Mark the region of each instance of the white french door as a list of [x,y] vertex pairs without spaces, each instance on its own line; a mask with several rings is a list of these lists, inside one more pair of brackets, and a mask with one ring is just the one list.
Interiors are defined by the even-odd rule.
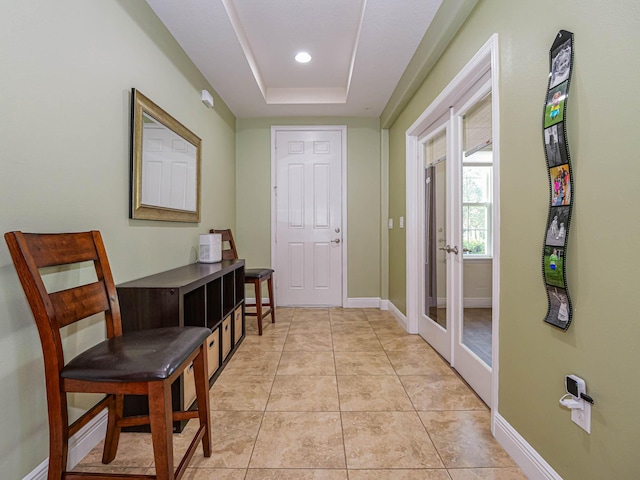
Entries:
[[341,127],[314,127],[296,128],[274,127],[275,186],[275,254],[276,284],[278,304],[284,306],[343,306],[343,257],[345,239],[342,208],[343,186],[343,163],[346,129]]
[[492,284],[493,256],[493,211],[499,200],[493,194],[494,176],[492,126],[492,108],[491,81],[474,86],[470,93],[471,97],[462,101],[452,109],[452,124],[456,134],[452,154],[456,164],[454,180],[457,186],[454,199],[455,211],[453,215],[455,242],[459,250],[454,261],[457,293],[452,334],[453,355],[451,364],[487,404],[491,406],[493,329],[493,292]]
[[419,143],[419,159],[421,179],[421,201],[418,207],[419,215],[418,229],[419,243],[420,284],[418,333],[424,338],[447,360],[451,362],[451,324],[454,300],[451,294],[457,291],[451,283],[457,277],[453,274],[452,267],[447,254],[452,236],[451,228],[453,224],[449,219],[451,215],[450,189],[452,162],[447,160],[447,142],[450,141],[449,116],[448,111],[422,134]]
[[497,133],[497,76],[493,74],[497,55],[497,39],[495,35],[410,128],[407,132],[407,322],[409,333],[419,333],[452,365],[487,404],[491,407],[497,391],[497,378],[492,367],[497,359],[497,331],[499,296],[499,210]]

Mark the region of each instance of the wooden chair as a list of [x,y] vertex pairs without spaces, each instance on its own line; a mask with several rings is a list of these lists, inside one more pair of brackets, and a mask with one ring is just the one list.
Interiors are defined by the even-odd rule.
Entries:
[[[263,318],[270,314],[272,323],[275,323],[275,306],[273,284],[273,278],[274,270],[266,268],[257,268],[255,269],[245,269],[245,284],[252,284],[254,287],[256,302],[256,312],[249,312],[245,310],[245,316],[257,316],[259,335],[262,335],[262,322]],[[237,249],[230,229],[225,229],[221,230],[211,229],[209,233],[221,234],[222,242],[228,244],[228,248],[222,248],[222,259],[238,259]],[[269,303],[262,303],[261,285],[265,280],[267,283],[269,298]],[[269,307],[263,311],[263,307]]]
[[[4,234],[7,244],[37,325],[43,351],[49,423],[49,480],[100,478],[175,480],[181,478],[201,440],[205,457],[211,455],[209,396],[206,339],[211,331],[203,327],[185,327],[161,328],[123,334],[117,293],[100,233],[92,232],[61,234],[35,234],[12,232]],[[105,408],[109,409],[102,463],[109,463],[115,458],[121,427],[150,424],[156,475],[110,475],[67,471],[68,439]],[[79,320],[104,311],[107,339],[76,356],[65,365],[60,329]],[[46,291],[39,268],[75,264],[93,261],[97,281],[50,294]],[[171,385],[192,362],[196,380],[197,410],[185,412],[172,412]],[[174,471],[173,442],[173,421],[199,418],[199,428],[178,467]],[[69,392],[105,393],[105,397],[72,425],[68,425],[67,396]],[[124,394],[148,395],[149,416],[123,417]]]

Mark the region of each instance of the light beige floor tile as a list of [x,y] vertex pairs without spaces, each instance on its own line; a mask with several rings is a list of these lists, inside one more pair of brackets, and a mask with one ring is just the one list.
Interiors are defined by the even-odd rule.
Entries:
[[481,469],[450,469],[449,474],[452,480],[527,480],[527,478],[521,470],[517,468],[485,468]]
[[348,480],[347,471],[343,469],[249,469],[245,480]]
[[339,411],[337,384],[335,376],[311,376],[277,375],[274,382],[266,409],[268,411]]
[[246,316],[246,337],[255,336],[261,338],[261,337],[270,335],[287,334],[292,319],[279,319],[276,315],[276,322],[272,324],[270,316],[263,319],[263,335],[259,336],[257,321],[256,317]]
[[433,375],[415,376],[400,376],[400,379],[416,410],[422,411],[431,410],[481,410],[486,411],[487,407],[467,385],[459,378],[453,375],[447,375],[431,374]]
[[444,463],[447,468],[492,467],[515,467],[513,461],[491,435],[490,426],[490,413],[486,411],[432,411],[428,412],[418,412]]
[[401,376],[406,375],[429,375],[433,374],[446,375],[455,375],[455,373],[447,363],[441,357],[431,350],[425,350],[421,351],[387,351],[386,353],[396,373]]
[[[256,317],[247,317],[247,336],[211,390],[213,453],[212,458],[204,458],[199,447],[183,478],[193,480],[425,480],[522,480],[526,478],[491,436],[489,429],[489,412],[442,358],[419,336],[409,335],[389,312],[376,309],[304,308],[277,307],[275,324],[265,317],[263,335],[258,337]],[[124,432],[115,462],[106,466],[101,463],[102,443],[86,456],[75,469],[94,472],[153,473],[153,454],[150,434]],[[198,425],[193,419],[181,434],[173,435],[175,462],[180,459]],[[298,348],[313,349],[328,348],[324,351],[293,351]],[[447,474],[442,461],[451,469]],[[369,352],[358,348],[375,348]]]
[[269,335],[264,333],[262,336],[254,335],[246,336],[238,351],[245,350],[254,352],[259,351],[263,351],[282,352],[287,336],[286,332],[282,333]]
[[329,310],[328,308],[296,308],[293,315],[293,319],[292,323],[299,321],[328,321],[330,317]]
[[349,470],[349,480],[451,480],[446,470],[442,469],[380,469],[376,470]]
[[184,480],[245,480],[246,469],[225,469],[203,468],[187,468],[183,477]]
[[143,475],[148,473],[149,469],[148,467],[123,467],[113,466],[112,464],[106,465],[102,464],[99,466],[91,466],[79,464],[71,470],[74,472],[111,474],[130,475]]
[[335,364],[333,351],[320,351],[318,352],[283,352],[277,372],[277,375],[335,375]]
[[278,307],[277,305],[276,310],[276,318],[279,319],[281,318],[290,320],[293,316],[295,309],[294,307]]
[[120,437],[116,458],[107,466],[101,463],[104,444],[103,440],[95,447],[78,463],[77,470],[84,470],[83,466],[93,466],[105,468],[124,467],[142,467],[147,468],[153,464],[153,450],[151,437],[151,433],[143,433],[123,432]]
[[405,468],[443,468],[442,464],[434,446],[415,412],[342,412],[342,418],[348,469]]
[[408,335],[405,329],[394,319],[384,319],[380,320],[372,320],[368,322],[376,334],[382,337],[394,335],[400,336],[404,336]]
[[432,349],[426,341],[420,335],[398,335],[393,333],[387,334],[381,333],[377,335],[385,351],[432,351]]
[[341,411],[414,411],[413,406],[397,376],[387,376],[377,375],[373,376],[358,375],[354,376],[338,376],[338,388]]
[[278,367],[281,355],[281,352],[266,352],[258,351],[238,350],[231,360],[226,366],[222,375],[274,375]]
[[[212,447],[212,457],[204,457],[200,448],[191,460],[190,467],[199,468],[229,468],[238,469],[247,468],[263,416],[263,412],[215,411],[211,412]],[[185,451],[188,446],[187,438],[181,442],[175,442],[175,452],[180,453]],[[196,422],[190,421],[187,428],[197,428]]]
[[336,412],[266,412],[262,423],[251,459],[250,468],[345,468],[344,448],[341,429],[340,414]]
[[374,331],[370,325],[368,321],[348,322],[341,322],[343,321],[335,322],[331,321],[331,331],[334,336],[342,336],[354,334],[364,334],[373,335]]
[[360,309],[330,309],[330,316],[332,322],[339,321],[353,321],[351,322],[360,321],[367,321],[367,317],[365,313]]
[[248,411],[252,410],[261,411],[265,409],[269,396],[274,377],[263,375],[221,375],[212,386],[210,390],[210,405],[212,410],[231,410]]
[[386,354],[382,351],[376,352],[335,352],[335,357],[336,371],[338,375],[394,375],[395,371]]
[[372,332],[367,332],[363,333],[357,332],[359,333],[354,333],[339,335],[333,335],[333,345],[335,351],[344,351],[353,352],[364,351],[368,352],[377,351],[382,351],[382,346],[376,335]]
[[318,333],[296,334],[290,333],[288,336],[284,347],[284,351],[333,351],[332,338],[331,333]]
[[299,335],[310,334],[318,334],[331,335],[331,323],[327,320],[320,320],[318,321],[297,321],[292,322],[289,331],[289,335],[295,334]]

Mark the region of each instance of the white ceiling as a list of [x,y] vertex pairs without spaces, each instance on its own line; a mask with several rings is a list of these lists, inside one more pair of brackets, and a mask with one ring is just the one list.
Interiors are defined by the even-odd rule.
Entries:
[[[380,116],[383,110],[440,6],[441,0],[146,0],[151,7],[209,82],[235,115],[240,118],[267,116]],[[295,53],[302,50],[311,53],[312,61],[306,64],[294,62]]]

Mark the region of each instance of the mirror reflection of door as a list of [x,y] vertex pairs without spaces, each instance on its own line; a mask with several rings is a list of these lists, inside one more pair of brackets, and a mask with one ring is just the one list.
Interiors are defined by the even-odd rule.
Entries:
[[425,263],[424,274],[425,298],[424,314],[443,328],[447,329],[447,289],[446,252],[442,249],[446,244],[446,131],[444,130],[426,143],[425,148],[425,237]]
[[197,154],[196,147],[174,132],[145,113],[143,117],[142,148],[142,205],[154,206],[187,211],[196,211],[197,203]]

